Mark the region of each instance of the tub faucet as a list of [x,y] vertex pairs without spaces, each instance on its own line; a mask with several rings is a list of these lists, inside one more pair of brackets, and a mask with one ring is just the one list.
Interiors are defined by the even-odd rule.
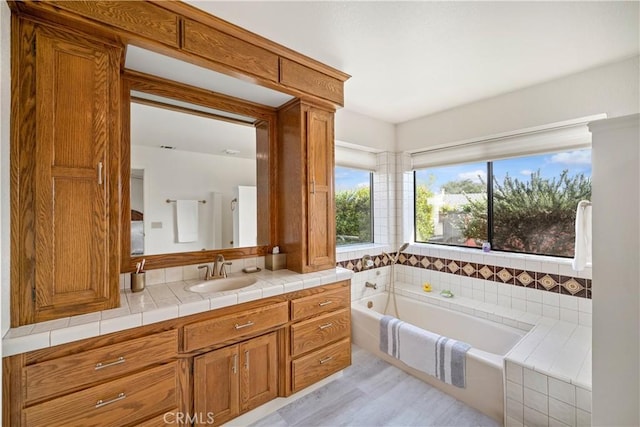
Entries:
[[371,288],[375,290],[377,290],[377,285],[376,283],[372,283],[367,281],[366,283],[365,281],[365,287],[367,288]]
[[362,270],[366,270],[370,268],[373,268],[374,264],[374,263],[370,255],[366,254],[362,257],[361,262]]

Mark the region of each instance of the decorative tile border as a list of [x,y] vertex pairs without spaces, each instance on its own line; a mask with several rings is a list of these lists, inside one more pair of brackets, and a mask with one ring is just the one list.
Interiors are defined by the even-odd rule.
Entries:
[[[543,272],[537,272],[486,264],[482,264],[451,259],[419,255],[415,254],[401,253],[398,260],[398,264],[445,273],[475,278],[545,291],[584,298],[591,299],[592,280]],[[363,271],[361,258],[337,262],[338,266],[352,270],[356,273]],[[389,259],[383,255],[372,256],[375,269],[389,265]]]
[[[362,263],[362,258],[355,259],[342,261],[337,262],[337,266],[351,270],[355,273],[360,272],[364,270]],[[390,260],[386,255],[378,254],[380,255],[371,256],[374,266],[367,269],[368,270],[384,267],[390,265]],[[395,252],[390,255],[394,256]]]

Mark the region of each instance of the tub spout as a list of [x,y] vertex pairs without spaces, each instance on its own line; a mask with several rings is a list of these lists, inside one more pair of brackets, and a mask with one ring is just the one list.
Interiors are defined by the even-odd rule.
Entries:
[[377,285],[376,283],[366,282],[365,283],[365,287],[367,288],[371,288],[375,290],[377,290]]

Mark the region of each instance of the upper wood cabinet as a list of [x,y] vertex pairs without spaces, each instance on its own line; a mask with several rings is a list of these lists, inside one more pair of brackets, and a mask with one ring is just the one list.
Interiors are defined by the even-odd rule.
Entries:
[[335,219],[334,196],[334,113],[297,101],[286,106],[279,111],[278,173],[279,243],[287,254],[287,268],[301,273],[335,268]]
[[13,212],[12,245],[13,298],[12,303],[13,326],[111,308],[118,305],[119,191],[119,68],[120,48],[71,32],[14,18],[14,50],[19,56],[13,63],[13,72],[19,91],[14,91],[12,113],[15,125],[12,137],[12,196],[17,205]]

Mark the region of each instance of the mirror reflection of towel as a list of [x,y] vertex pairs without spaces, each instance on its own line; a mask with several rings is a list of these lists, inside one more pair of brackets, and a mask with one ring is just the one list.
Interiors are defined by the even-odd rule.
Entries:
[[176,200],[176,214],[177,236],[177,242],[193,242],[198,241],[198,225],[199,221],[198,216],[198,200]]

